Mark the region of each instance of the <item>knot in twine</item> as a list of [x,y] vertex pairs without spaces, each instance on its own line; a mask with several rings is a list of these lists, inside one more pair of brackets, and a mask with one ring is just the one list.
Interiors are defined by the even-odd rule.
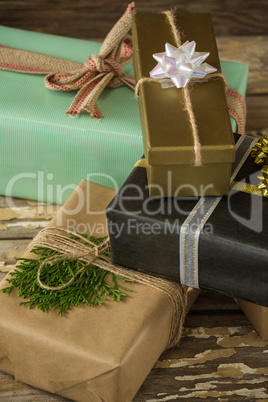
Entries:
[[[194,146],[194,157],[195,155],[194,164],[196,166],[201,166],[202,164],[201,146],[198,129],[190,96],[189,83],[185,88],[181,88],[183,92],[185,108],[187,112],[189,121],[191,126]],[[180,33],[176,26],[176,20],[175,15],[173,11],[165,11],[166,19],[169,24],[177,47],[181,47],[181,42]],[[167,79],[163,79],[151,78],[144,77],[139,80],[136,86],[135,91],[136,96],[140,96],[139,95],[140,86],[145,82],[154,82],[159,83],[167,81]],[[216,78],[220,77],[221,79],[222,77],[226,90],[228,85],[224,76],[222,73],[213,73],[206,76],[206,79]]]
[[115,60],[108,58],[104,58],[97,54],[95,55],[91,55],[87,61],[83,64],[87,67],[89,71],[94,71],[98,73],[109,73],[109,72],[113,73],[114,77],[120,77],[124,76],[124,72],[120,63]]
[[105,39],[98,55],[92,55],[82,64],[19,49],[12,49],[4,46],[0,46],[0,69],[24,73],[41,74],[48,74],[45,78],[45,84],[47,88],[60,91],[68,91],[79,90],[68,110],[65,112],[71,115],[77,115],[83,110],[87,110],[91,116],[98,118],[104,117],[103,116],[97,105],[97,100],[105,87],[115,88],[126,85],[134,90],[135,86],[134,76],[126,75],[122,68],[132,60],[132,39],[128,32],[131,28],[132,22],[132,16],[135,11],[135,6],[132,2],[127,8],[124,14],[114,26]]
[[[167,346],[169,348],[177,344],[181,336],[183,324],[186,315],[187,287],[180,285],[180,284],[138,272],[116,266],[112,264],[109,256],[109,249],[110,245],[108,237],[97,245],[88,238],[77,233],[68,231],[64,228],[50,227],[42,230],[39,233],[29,246],[32,249],[36,247],[44,247],[55,251],[59,254],[48,258],[40,264],[37,275],[37,280],[40,287],[50,291],[56,291],[61,290],[70,285],[83,270],[87,269],[89,265],[94,265],[120,277],[128,279],[165,293],[168,297],[171,303],[172,309],[172,317],[170,327],[170,334]],[[58,287],[50,287],[41,281],[41,273],[49,263],[51,265],[55,263],[74,259],[78,259],[88,264],[78,270],[68,282]]]

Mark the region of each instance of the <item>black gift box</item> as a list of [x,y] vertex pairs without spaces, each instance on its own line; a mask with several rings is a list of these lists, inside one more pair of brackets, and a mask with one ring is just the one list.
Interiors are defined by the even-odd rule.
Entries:
[[[249,154],[231,186],[235,186],[230,192],[228,196],[221,197],[219,203],[205,224],[199,238],[198,257],[199,288],[221,292],[231,296],[244,299],[257,304],[268,306],[268,198],[247,192],[259,183],[258,177],[261,173],[261,166],[256,165]],[[111,247],[111,257],[114,264],[179,281],[180,277],[180,228],[197,203],[200,198],[151,198],[149,195],[145,168],[136,166],[122,187],[106,209]],[[243,136],[243,140],[246,139],[252,142],[254,138]],[[235,135],[235,140],[239,139],[240,135]],[[217,197],[206,197],[210,199]]]

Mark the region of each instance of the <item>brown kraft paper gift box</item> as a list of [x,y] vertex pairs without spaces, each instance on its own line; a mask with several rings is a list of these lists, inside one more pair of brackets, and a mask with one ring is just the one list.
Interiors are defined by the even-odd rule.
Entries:
[[266,307],[251,303],[241,299],[236,299],[237,303],[241,309],[247,317],[253,326],[260,336],[261,340],[267,340],[268,338],[268,308]]
[[[193,166],[194,156],[192,131],[184,105],[182,88],[175,87],[162,89],[160,84],[145,82],[140,86],[139,101],[145,156],[148,164],[147,169],[150,196],[185,196],[208,195],[228,195],[231,166],[235,156],[234,144],[226,100],[223,79],[219,78],[203,80],[190,86],[190,96],[199,133],[203,166]],[[155,67],[156,63],[152,56],[155,53],[163,52],[167,42],[177,47],[174,40],[171,28],[164,14],[154,15],[135,14],[133,18],[134,66],[137,81],[142,78],[149,77],[149,72]],[[221,72],[219,57],[210,15],[206,14],[176,14],[176,23],[181,35],[181,45],[187,40],[196,42],[196,52],[210,52],[207,62]]]
[[[46,314],[34,308],[30,309],[24,306],[19,306],[20,299],[14,290],[9,296],[0,292],[1,313],[0,322],[0,370],[13,374],[17,380],[77,401],[95,401],[122,402],[131,401],[149,372],[165,348],[169,337],[172,310],[170,299],[161,291],[133,282],[129,286],[132,290],[124,300],[119,302],[107,301],[100,307],[92,308],[84,305],[73,309],[61,318],[54,310]],[[100,237],[107,234],[105,208],[115,194],[114,190],[84,181],[83,180],[49,225],[63,227],[73,231],[84,232]],[[199,292],[188,290],[188,309],[194,302]],[[1,289],[8,285],[4,279],[1,283]],[[89,208],[97,214],[93,215],[88,213]],[[24,256],[34,258],[28,251]]]

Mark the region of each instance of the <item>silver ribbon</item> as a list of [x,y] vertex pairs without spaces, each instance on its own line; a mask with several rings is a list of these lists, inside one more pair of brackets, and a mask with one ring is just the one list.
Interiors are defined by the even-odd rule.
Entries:
[[[219,203],[223,196],[218,197],[201,197],[181,227],[180,232],[180,283],[196,288],[199,288],[198,268],[198,250],[200,234],[205,224]],[[236,144],[236,158],[233,164],[233,172],[230,181],[232,183],[251,151],[258,139],[253,139],[249,137],[242,135]]]

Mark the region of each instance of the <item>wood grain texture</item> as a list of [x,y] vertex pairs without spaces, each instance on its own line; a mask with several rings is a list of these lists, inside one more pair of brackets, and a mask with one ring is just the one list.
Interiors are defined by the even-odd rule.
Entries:
[[[229,37],[218,37],[217,40],[219,52],[221,59],[226,60],[241,62],[249,64],[249,72],[247,94],[246,98],[247,110],[247,119],[246,130],[248,131],[259,130],[268,131],[268,36],[260,36],[254,37],[248,36],[242,37],[233,36]],[[266,131],[263,135],[267,136]]]
[[[70,0],[25,0],[0,0],[0,6],[1,24],[31,30],[80,38],[93,38],[104,37],[120,17],[130,1],[84,0],[78,0],[74,3]],[[158,13],[164,10],[176,7],[179,12],[208,12],[212,14],[216,35],[268,35],[268,30],[267,18],[268,8],[267,0],[209,0],[181,2],[176,1],[150,0],[136,0],[137,13]]]
[[15,381],[13,376],[2,372],[0,372],[0,401],[29,402],[40,402],[69,401],[68,399],[39,390],[31,387],[18,381]]
[[247,116],[246,131],[252,131],[256,130],[260,131],[260,135],[268,137],[268,95],[262,95],[258,96],[246,96],[247,112]]
[[1,261],[5,261],[10,264],[11,263],[13,263],[15,258],[17,258],[21,257],[24,251],[29,244],[29,240],[24,239],[21,239],[17,240],[1,240],[0,259]]
[[[60,207],[57,205],[51,205],[40,202],[18,199],[12,199],[9,197],[0,196],[0,240],[10,240],[9,245],[9,249],[12,248],[11,243],[20,239],[31,239],[36,236],[40,229],[44,228],[48,222],[55,214]],[[0,262],[5,254],[2,250],[4,247],[4,243],[1,243],[0,248]],[[14,242],[14,247],[18,246]]]
[[[157,401],[176,400],[199,401],[206,399],[213,401],[244,401],[267,400],[268,373],[267,366],[268,361],[267,354],[267,343],[260,340],[249,326],[226,326],[224,324],[218,327],[194,327],[185,329],[185,336],[173,350],[165,352],[158,361],[136,396],[135,401]],[[212,317],[207,315],[206,320],[210,321]],[[187,322],[191,321],[190,315]]]
[[217,41],[220,57],[221,59],[226,60],[241,62],[249,64],[249,74],[247,92],[247,96],[256,95],[268,95],[268,36],[247,36],[243,37],[231,36],[226,37],[217,37]]
[[59,205],[51,205],[40,202],[32,201],[28,200],[12,199],[9,197],[0,196],[0,272],[6,272],[16,263],[15,259],[21,257],[25,249],[40,230],[46,226],[49,221],[56,213],[59,208]]

